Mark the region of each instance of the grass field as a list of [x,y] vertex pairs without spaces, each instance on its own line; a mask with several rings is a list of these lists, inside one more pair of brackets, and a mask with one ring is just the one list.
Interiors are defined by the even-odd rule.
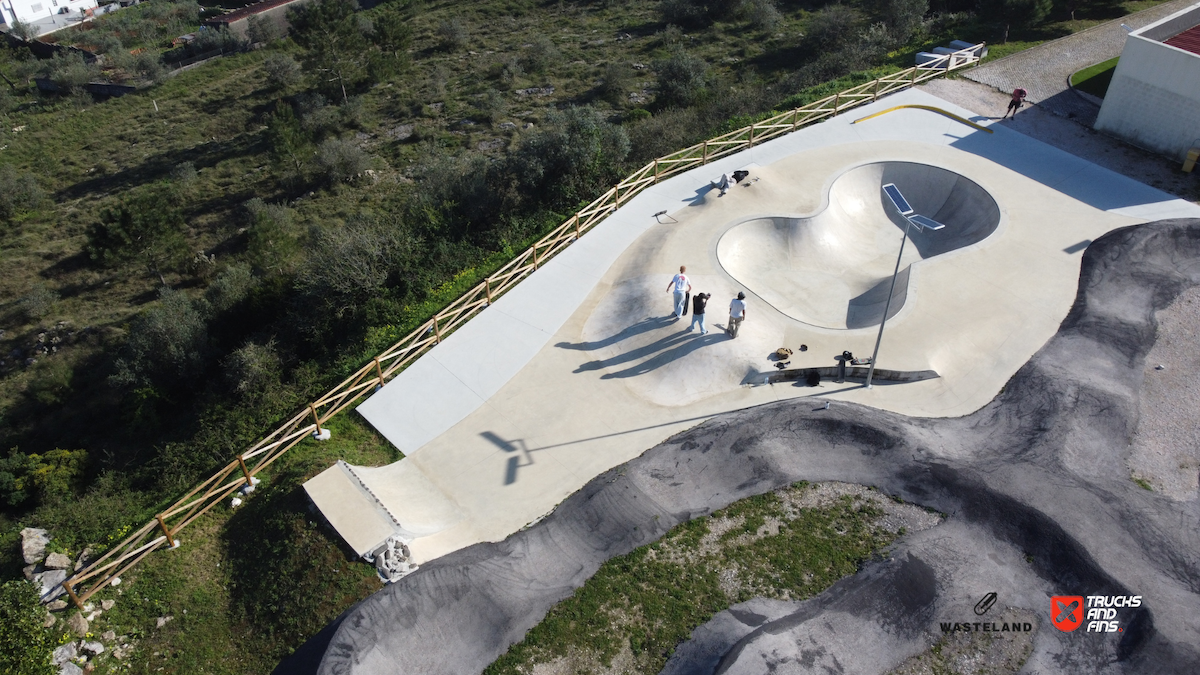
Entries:
[[1072,74],[1070,84],[1075,88],[1100,98],[1104,98],[1113,76],[1119,57],[1117,57],[1094,65]]

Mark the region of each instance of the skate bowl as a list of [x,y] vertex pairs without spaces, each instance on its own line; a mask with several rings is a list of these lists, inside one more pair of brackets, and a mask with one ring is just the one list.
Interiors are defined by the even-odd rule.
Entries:
[[894,182],[917,212],[946,225],[941,231],[911,229],[890,305],[889,318],[902,310],[909,298],[911,274],[922,262],[981,242],[997,230],[1001,214],[998,204],[984,188],[961,175],[935,166],[909,162],[877,162],[854,167],[839,175],[829,187],[825,208],[811,217],[770,216],[753,218],[728,228],[717,244],[717,260],[729,275],[785,315],[810,325],[833,329],[853,329],[877,326],[882,320],[905,221],[880,190],[883,184]]

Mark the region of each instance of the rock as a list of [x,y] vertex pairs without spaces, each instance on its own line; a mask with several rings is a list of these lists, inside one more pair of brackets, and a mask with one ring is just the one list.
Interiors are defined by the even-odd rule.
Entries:
[[83,642],[81,646],[82,650],[94,656],[103,653],[105,649],[104,645],[97,641],[89,641],[87,642]]
[[53,615],[47,614],[43,622],[43,628],[51,628],[57,623],[57,619]]
[[103,611],[108,611],[112,609],[115,605],[117,601],[110,599],[106,599],[101,601],[101,607]]
[[65,581],[67,574],[65,570],[50,570],[34,576],[35,583],[40,584],[40,597],[42,602],[47,602],[57,598],[65,593],[62,584]]
[[23,574],[26,579],[33,582],[35,574],[39,573],[44,570],[39,569],[39,564],[31,564],[23,567]]
[[67,621],[67,626],[76,637],[82,638],[86,636],[89,628],[89,623],[80,612],[74,612]]
[[162,617],[158,617],[156,620],[156,628],[161,628],[167,623],[173,620],[173,616],[169,616]]
[[103,632],[100,638],[105,642],[116,642],[117,637],[114,631],[110,630]]
[[119,586],[121,584],[122,580],[118,577],[113,577],[110,583],[110,586],[115,587]]
[[65,570],[72,566],[71,559],[67,555],[55,552],[48,555],[44,561],[44,565],[47,569],[56,570]]
[[26,564],[32,564],[41,562],[45,555],[45,550],[50,540],[46,530],[39,528],[24,528],[21,532],[21,545],[23,558]]
[[499,129],[504,130],[515,130],[518,126],[512,122],[503,122],[499,124]]
[[48,611],[60,611],[65,609],[68,607],[68,603],[63,600],[54,600],[46,605]]
[[415,126],[411,124],[402,124],[395,127],[388,132],[389,136],[394,139],[400,141],[406,140],[414,135]]
[[53,652],[51,661],[53,665],[58,666],[71,661],[76,658],[78,652],[77,645],[74,641],[55,648]]
[[86,547],[80,555],[75,564],[73,569],[76,572],[80,571],[83,567],[91,562],[95,556],[95,550],[91,547]]
[[58,675],[84,675],[85,671],[75,664],[69,662],[62,665]]

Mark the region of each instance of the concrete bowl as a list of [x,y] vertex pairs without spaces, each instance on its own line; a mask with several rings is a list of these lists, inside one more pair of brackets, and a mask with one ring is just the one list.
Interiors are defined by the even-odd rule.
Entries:
[[904,308],[914,264],[981,242],[995,232],[1000,220],[1000,207],[988,192],[965,176],[934,166],[908,162],[877,162],[854,167],[835,179],[829,189],[826,208],[811,217],[768,216],[754,218],[734,225],[721,236],[717,246],[717,259],[727,273],[782,313],[807,324],[836,330],[875,327],[882,320],[905,222],[881,191],[882,184],[895,183],[919,215],[925,215],[947,226],[939,231],[910,229],[910,242],[905,247],[888,317]]

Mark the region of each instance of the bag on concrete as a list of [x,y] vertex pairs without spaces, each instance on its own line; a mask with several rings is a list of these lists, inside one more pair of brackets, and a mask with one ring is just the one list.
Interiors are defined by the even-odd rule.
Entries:
[[807,385],[811,387],[820,385],[821,380],[821,376],[818,370],[814,369],[810,369],[807,374],[806,381]]
[[782,347],[777,349],[775,353],[777,360],[784,360],[790,357],[794,353],[790,348]]

